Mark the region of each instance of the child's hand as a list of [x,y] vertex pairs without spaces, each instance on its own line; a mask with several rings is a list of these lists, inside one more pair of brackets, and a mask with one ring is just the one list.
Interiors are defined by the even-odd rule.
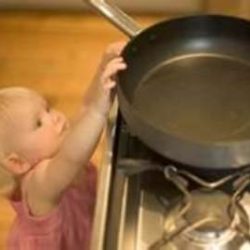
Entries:
[[123,41],[118,42],[114,43],[113,43],[107,47],[107,48],[102,57],[102,59],[100,64],[100,68],[104,67],[113,59],[120,56],[120,55],[122,51],[126,45],[127,43]]
[[106,66],[106,68],[105,66],[102,73],[100,76],[100,83],[103,87],[104,91],[109,91],[113,88],[115,87],[116,83],[116,78],[115,80],[116,75],[120,70],[124,70],[126,67],[126,65],[122,57],[116,57],[108,62]]
[[88,105],[95,109],[95,111],[102,115],[106,115],[112,103],[113,92],[111,95],[111,90],[113,90],[116,85],[116,80],[115,78],[117,73],[121,70],[126,69],[126,65],[122,57],[120,57],[120,54],[125,45],[124,41],[123,42],[115,43],[110,45],[104,54],[101,62],[98,69],[92,85],[87,97],[87,101]]

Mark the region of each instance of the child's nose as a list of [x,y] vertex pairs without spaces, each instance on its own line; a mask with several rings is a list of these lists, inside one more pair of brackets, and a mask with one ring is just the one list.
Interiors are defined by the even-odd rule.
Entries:
[[53,111],[52,118],[53,118],[53,122],[56,124],[60,121],[61,117],[60,119],[60,113],[56,111]]
[[59,131],[60,129],[61,131],[62,125],[63,127],[66,122],[66,118],[63,113],[57,111],[53,111],[53,121],[54,123],[58,129]]
[[61,113],[57,111],[53,111],[52,114],[52,118],[54,123],[57,124],[61,122],[63,118],[62,114]]

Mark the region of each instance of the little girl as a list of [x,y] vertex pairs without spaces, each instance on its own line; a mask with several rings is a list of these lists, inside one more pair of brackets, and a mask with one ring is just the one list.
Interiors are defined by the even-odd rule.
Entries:
[[[111,92],[116,83],[114,77],[117,72],[126,68],[124,61],[119,55],[125,43],[115,43],[108,48],[98,69],[81,111],[74,123],[70,125],[63,114],[51,108],[43,97],[31,90],[18,87],[7,88],[0,90],[0,192],[9,199],[15,210],[17,215],[9,235],[7,250],[89,250],[92,218],[95,198],[96,172],[94,167],[89,164],[89,160],[96,146],[106,121],[106,117],[112,101]],[[80,178],[85,171],[85,178]],[[76,179],[81,180],[74,185]]]

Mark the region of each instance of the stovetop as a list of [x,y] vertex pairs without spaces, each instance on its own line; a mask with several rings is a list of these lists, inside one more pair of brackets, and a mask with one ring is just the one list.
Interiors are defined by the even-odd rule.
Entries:
[[[182,249],[193,250],[238,250],[250,249],[247,238],[249,234],[250,202],[250,196],[248,192],[248,178],[249,171],[246,171],[246,178],[241,180],[239,187],[244,186],[244,199],[241,199],[236,215],[232,217],[226,215],[228,207],[231,207],[231,196],[235,194],[233,182],[227,181],[222,185],[220,180],[232,174],[232,171],[220,171],[212,172],[181,165],[159,155],[146,146],[136,137],[128,129],[120,114],[118,114],[113,152],[110,188],[103,246],[102,250],[178,250]],[[221,201],[220,207],[228,202],[229,206],[219,210],[216,205]],[[239,233],[231,229],[235,225],[240,225]],[[213,218],[208,222],[203,223],[203,216]],[[227,219],[230,223],[230,230],[226,230],[221,225],[228,226]],[[239,194],[233,197],[238,200],[242,195],[239,189]],[[192,200],[195,205],[191,205],[186,200]],[[191,181],[187,186],[186,177]],[[215,183],[219,188],[211,188]],[[190,194],[185,194],[186,186]],[[205,206],[210,207],[204,213]],[[184,174],[179,178],[179,171]],[[172,180],[177,177],[177,183]],[[188,176],[191,171],[192,177]],[[207,242],[212,242],[208,246]],[[200,185],[204,183],[205,187]]]
[[[201,230],[194,231],[190,232],[187,230],[175,238],[174,237],[167,243],[161,238],[166,232],[166,228],[170,229],[168,232],[171,236],[171,230],[174,230],[176,225],[172,221],[169,215],[175,210],[171,203],[167,204],[163,204],[156,198],[154,194],[141,191],[141,199],[139,208],[137,230],[136,245],[130,249],[142,250],[156,249],[165,250],[177,250],[181,249],[190,250],[199,250],[203,249],[208,250],[220,249],[227,250],[245,250],[250,249],[249,241],[243,236],[232,230],[225,230],[220,232],[219,228],[215,227],[218,230],[213,230],[209,231],[209,228],[203,228],[204,230],[208,230],[206,234]],[[244,198],[245,208],[250,208],[250,196],[248,195]],[[123,249],[128,249],[130,248],[120,248]],[[218,225],[220,228],[221,224]]]

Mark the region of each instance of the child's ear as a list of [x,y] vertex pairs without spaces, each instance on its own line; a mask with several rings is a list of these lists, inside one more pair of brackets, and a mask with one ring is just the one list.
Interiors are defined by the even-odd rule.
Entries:
[[3,162],[4,166],[10,171],[15,174],[22,174],[28,171],[31,167],[30,163],[23,159],[15,153],[11,153],[6,157],[5,158]]

